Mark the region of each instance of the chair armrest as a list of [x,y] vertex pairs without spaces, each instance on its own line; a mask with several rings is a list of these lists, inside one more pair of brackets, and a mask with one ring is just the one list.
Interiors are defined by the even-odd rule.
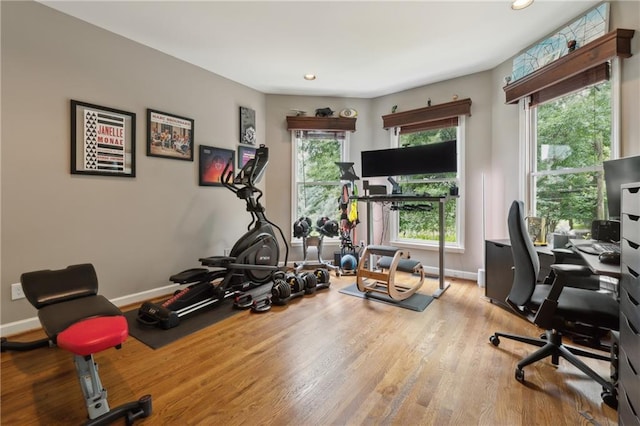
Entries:
[[553,264],[549,267],[557,274],[558,278],[577,277],[588,277],[594,273],[585,265],[571,264]]
[[548,330],[553,327],[553,321],[558,304],[559,297],[564,287],[568,277],[585,276],[590,276],[591,272],[588,268],[580,265],[568,264],[552,264],[551,268],[555,276],[548,294],[543,302],[538,309],[534,318],[533,322],[540,327]]
[[569,280],[569,278],[582,277],[590,277],[592,274],[591,270],[586,266],[571,264],[552,264],[551,268],[555,275],[551,288],[547,296],[539,308],[534,318],[534,323],[540,327],[548,330],[553,327],[553,321],[558,304],[559,297],[563,289]]

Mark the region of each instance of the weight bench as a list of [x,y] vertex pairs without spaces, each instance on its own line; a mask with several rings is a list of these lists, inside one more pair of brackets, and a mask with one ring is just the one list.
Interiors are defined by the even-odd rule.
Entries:
[[[361,254],[356,273],[356,282],[358,290],[365,293],[374,292],[386,294],[392,299],[400,301],[409,298],[422,286],[425,277],[423,267],[419,261],[411,260],[409,252],[402,249],[390,246],[384,246],[368,245]],[[396,283],[396,275],[397,271],[410,273],[408,282]],[[377,269],[367,266],[375,263],[368,259],[372,256],[382,256],[376,264]]]
[[126,319],[120,310],[103,296],[97,294],[98,288],[97,275],[92,264],[71,265],[62,270],[43,270],[21,274],[21,281],[24,293],[29,302],[37,309],[40,322],[48,337],[34,342],[10,342],[3,338],[1,344],[1,351],[11,350],[22,351],[47,346],[57,346],[73,354],[78,378],[82,389],[89,418],[87,425],[99,425],[108,424],[124,416],[128,426],[136,419],[148,417],[152,412],[151,395],[146,395],[135,401],[110,409],[107,400],[107,392],[103,387],[98,374],[98,369],[93,354],[114,347],[119,350],[128,336],[128,327]]

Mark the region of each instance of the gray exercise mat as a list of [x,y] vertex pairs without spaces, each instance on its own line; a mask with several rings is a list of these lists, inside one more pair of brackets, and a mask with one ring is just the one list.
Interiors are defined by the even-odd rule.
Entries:
[[173,328],[165,330],[155,326],[149,326],[141,324],[137,320],[137,308],[124,313],[128,323],[129,329],[129,335],[135,338],[153,349],[157,349],[174,342],[188,335],[205,328],[215,323],[232,316],[242,311],[233,307],[233,301],[230,299],[226,299],[217,304],[203,309],[185,318],[181,318],[179,325]]
[[358,290],[357,285],[354,283],[338,291],[341,293],[391,305],[420,312],[424,311],[429,304],[433,301],[433,297],[425,294],[417,293],[406,299],[401,301],[394,300],[387,295],[380,293],[364,293]]

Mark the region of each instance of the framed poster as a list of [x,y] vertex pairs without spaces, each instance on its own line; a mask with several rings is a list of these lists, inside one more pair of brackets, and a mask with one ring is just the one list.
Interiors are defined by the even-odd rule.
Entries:
[[192,119],[150,109],[147,109],[147,156],[151,156],[188,161],[193,161],[194,120]]
[[241,169],[249,160],[254,158],[256,153],[256,148],[249,147],[240,145],[239,147],[238,145],[238,168]]
[[244,107],[240,107],[240,142],[245,144],[254,145],[256,144],[255,114],[255,110],[248,108]]
[[235,158],[235,152],[232,150],[200,145],[199,148],[199,186],[222,186],[223,173],[225,169],[233,175],[235,170],[234,166]]
[[71,99],[71,174],[78,174],[127,177],[135,177],[135,136],[136,114],[134,113],[77,101]]

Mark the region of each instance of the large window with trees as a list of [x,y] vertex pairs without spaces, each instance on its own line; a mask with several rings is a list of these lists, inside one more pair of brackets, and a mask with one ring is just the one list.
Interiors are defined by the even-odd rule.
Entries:
[[607,217],[605,184],[602,163],[612,157],[612,116],[612,83],[606,80],[577,91],[531,107],[531,139],[529,144],[530,154],[528,188],[531,215],[545,219],[547,232],[589,229],[593,219],[603,219]]
[[[446,120],[427,129],[415,131],[408,130],[400,131],[398,135],[394,137],[394,143],[399,147],[417,146],[454,140],[457,142],[458,164],[458,172],[421,175],[399,176],[397,179],[405,193],[426,194],[437,196],[449,193],[451,187],[461,187],[463,168],[461,164],[461,156],[464,137],[463,126],[464,116]],[[404,209],[400,209],[394,214],[391,229],[391,234],[393,242],[421,245],[432,245],[437,246],[439,237],[439,229],[438,206],[434,205],[429,208],[414,208],[410,205]],[[445,205],[445,242],[448,247],[462,247],[461,207],[461,198],[449,201]]]
[[[404,126],[392,133],[392,146],[401,147],[416,146],[455,140],[458,166],[458,171],[449,173],[435,173],[422,175],[396,176],[403,193],[426,194],[437,196],[449,193],[451,187],[455,186],[459,188],[464,186],[464,168],[463,164],[465,115],[461,115],[441,120],[425,123],[415,126]],[[389,224],[390,239],[395,244],[414,245],[424,247],[438,247],[439,231],[438,204],[424,207],[424,203],[417,203],[415,207],[410,202],[400,209],[391,211]],[[460,190],[460,197],[445,203],[445,243],[448,248],[464,248],[463,234],[463,219],[464,191]]]
[[340,168],[334,163],[347,161],[346,156],[348,151],[349,131],[296,130],[292,132],[293,152],[294,182],[292,206],[293,206],[292,217],[296,219],[302,217],[308,217],[315,223],[320,217],[327,217],[338,220],[338,201],[341,195]]

